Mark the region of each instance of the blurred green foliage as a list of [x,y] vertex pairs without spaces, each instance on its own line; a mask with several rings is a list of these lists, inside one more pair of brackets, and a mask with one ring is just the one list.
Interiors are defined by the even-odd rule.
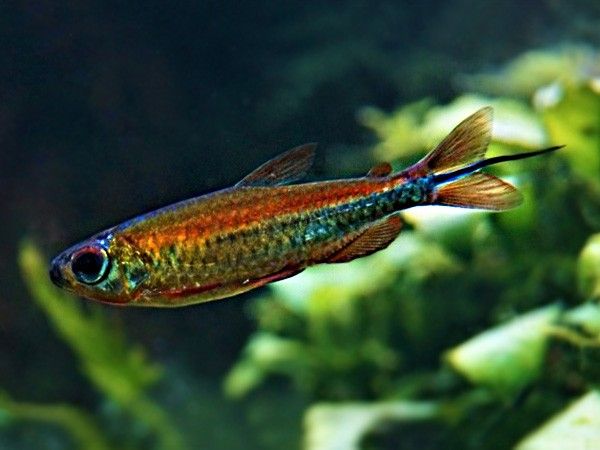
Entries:
[[[481,106],[492,105],[496,111],[490,156],[557,144],[568,146],[551,157],[512,163],[492,169],[520,187],[526,197],[523,207],[497,215],[458,210],[420,208],[406,212],[407,230],[385,251],[347,264],[312,268],[299,276],[274,284],[248,308],[258,327],[224,381],[224,392],[238,403],[228,405],[211,384],[195,379],[187,382],[176,367],[164,375],[162,368],[148,359],[141,347],[129,344],[120,327],[100,310],[56,289],[48,281],[44,259],[31,241],[22,243],[19,262],[31,296],[59,336],[74,353],[87,380],[99,395],[99,402],[125,422],[117,432],[103,422],[102,414],[71,404],[22,402],[0,394],[0,424],[8,428],[31,422],[61,429],[79,449],[186,449],[185,443],[220,443],[227,448],[296,448],[301,410],[305,410],[305,449],[310,450],[346,449],[460,449],[543,448],[557,436],[550,417],[577,417],[576,428],[560,420],[559,435],[585,435],[597,417],[600,374],[600,251],[600,89],[598,52],[583,46],[564,46],[527,52],[497,70],[459,77],[460,94],[446,104],[427,97],[388,111],[369,106],[356,111],[359,122],[374,136],[369,155],[375,161],[391,160],[397,169],[416,160],[461,120]],[[287,46],[306,49],[269,73],[281,83],[257,108],[262,134],[293,121],[301,110],[308,115],[351,93],[358,100],[370,94],[363,71],[388,90],[429,92],[423,76],[435,81],[440,60],[413,51],[411,63],[396,73],[394,53],[382,50],[383,35],[396,33],[393,13],[377,22],[363,21],[364,8],[354,5],[341,17],[324,6],[307,11],[310,27],[282,27],[279,39]],[[180,389],[185,407],[178,411],[151,390],[166,378]],[[356,26],[362,30],[354,41],[347,41],[347,29]],[[252,428],[257,439],[247,442],[240,429]],[[318,31],[326,36],[319,44],[307,42]],[[391,2],[387,7],[398,13],[401,8]],[[332,97],[322,95],[337,85]]]
[[597,301],[600,300],[600,232],[591,236],[582,250],[578,260],[578,269],[579,287],[581,295]]
[[[492,105],[496,111],[490,155],[565,143],[566,148],[551,157],[507,164],[494,170],[520,187],[525,197],[524,206],[504,214],[492,214],[422,208],[406,211],[405,218],[412,227],[385,251],[344,265],[315,267],[291,279],[272,285],[269,292],[249,308],[259,327],[225,381],[225,390],[231,397],[242,398],[275,378],[290,379],[292,387],[308,396],[316,406],[326,401],[333,418],[339,407],[338,420],[315,420],[311,412],[305,424],[307,436],[348,435],[348,411],[360,404],[360,433],[347,448],[402,448],[427,427],[430,438],[418,448],[503,448],[510,448],[572,400],[597,387],[600,380],[600,335],[598,301],[600,266],[596,231],[600,225],[600,99],[598,54],[587,47],[563,47],[526,53],[496,72],[463,77],[462,81],[471,91],[442,106],[427,98],[388,113],[369,106],[358,113],[359,122],[373,131],[378,141],[371,147],[374,160],[391,160],[397,169],[416,160],[464,118],[482,106]],[[433,402],[437,412],[419,421],[377,416],[381,402]],[[306,449],[338,448],[322,438],[319,445],[307,444]],[[579,433],[566,427],[561,433]]]
[[556,84],[563,86],[571,86],[587,84],[591,80],[600,75],[600,54],[590,46],[583,45],[563,44],[550,49],[531,50],[517,56],[500,69],[472,75],[464,75],[459,79],[459,83],[464,89],[484,93],[490,95],[515,97],[527,100],[540,94],[540,87]]
[[538,430],[517,445],[516,450],[545,450],[551,448],[575,449],[580,448],[595,448],[600,440],[600,391],[591,391],[574,402],[554,417]]
[[[45,313],[56,331],[77,356],[86,376],[104,396],[130,415],[134,422],[147,429],[158,449],[173,450],[184,448],[181,436],[171,423],[164,410],[148,396],[148,389],[161,377],[161,369],[147,360],[141,348],[129,345],[116,327],[111,325],[98,309],[85,307],[79,299],[56,288],[48,279],[46,261],[31,241],[24,241],[21,247],[19,261],[24,278],[36,303]],[[5,400],[1,403],[3,410],[9,415],[21,419],[38,420],[61,425],[81,444],[80,448],[108,448],[97,426],[86,413],[70,406],[30,405]],[[147,444],[140,444],[140,448],[147,448]],[[109,448],[120,448],[119,444]]]
[[72,439],[77,448],[89,450],[108,450],[112,448],[96,422],[92,419],[88,413],[72,406],[60,404],[54,405],[46,405],[16,402],[9,398],[7,394],[0,392],[0,422],[4,425],[8,422],[17,421],[43,423],[59,427],[65,431]]
[[506,323],[485,331],[449,351],[446,356],[448,362],[455,370],[459,372],[473,384],[487,387],[502,395],[510,395],[518,392],[540,376],[549,337],[547,330],[557,319],[561,310],[557,305],[551,305],[522,315]]

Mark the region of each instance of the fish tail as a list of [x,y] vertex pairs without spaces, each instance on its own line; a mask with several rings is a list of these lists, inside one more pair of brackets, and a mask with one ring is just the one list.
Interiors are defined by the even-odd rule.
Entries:
[[427,202],[431,204],[498,211],[514,208],[522,202],[522,196],[514,186],[494,176],[479,172],[482,168],[499,163],[533,157],[558,150],[564,146],[556,146],[532,152],[501,156],[485,159],[485,153],[491,140],[492,118],[492,107],[484,107],[463,121],[433,150],[420,161],[398,175],[399,178],[410,179],[427,178],[431,180],[432,191]]
[[501,156],[478,161],[467,166],[456,170],[433,175],[433,181],[436,187],[434,204],[500,211],[514,208],[522,202],[522,197],[519,191],[512,185],[492,175],[482,173],[478,171],[484,167],[503,162],[533,157],[558,150],[564,146],[555,146],[532,152]]

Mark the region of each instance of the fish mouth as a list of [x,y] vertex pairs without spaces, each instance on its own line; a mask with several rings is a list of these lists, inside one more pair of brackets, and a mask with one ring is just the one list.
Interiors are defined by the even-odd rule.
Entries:
[[63,276],[60,267],[60,263],[57,258],[52,261],[51,266],[49,270],[49,276],[51,281],[58,287],[63,288],[66,286],[66,281]]

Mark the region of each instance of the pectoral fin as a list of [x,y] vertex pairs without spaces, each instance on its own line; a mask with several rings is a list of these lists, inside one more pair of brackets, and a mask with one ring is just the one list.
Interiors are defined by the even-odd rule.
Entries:
[[401,231],[403,224],[400,215],[396,214],[380,221],[368,228],[355,239],[339,251],[335,253],[324,262],[333,263],[341,263],[350,261],[354,259],[369,255],[385,248],[398,236]]

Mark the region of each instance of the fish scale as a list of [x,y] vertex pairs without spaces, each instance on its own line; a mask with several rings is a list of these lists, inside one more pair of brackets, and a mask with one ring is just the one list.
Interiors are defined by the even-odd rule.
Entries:
[[[233,273],[242,278],[254,271],[256,266],[264,265],[266,259],[274,264],[278,261],[293,262],[311,252],[311,246],[318,246],[330,240],[338,240],[341,234],[363,226],[378,216],[382,216],[380,203],[374,202],[371,207],[365,208],[360,198],[353,198],[349,201],[324,208],[307,211],[276,215],[269,219],[239,228],[237,222],[206,240],[195,241],[193,236],[188,237],[185,245],[179,246],[178,267],[194,267],[192,261],[202,261],[207,257],[206,264],[196,264],[195,268],[202,273],[197,274],[190,270],[188,278],[209,283],[215,276],[214,272],[202,270],[207,263],[219,268],[219,277],[225,277]],[[231,265],[232,255],[237,258],[237,262]],[[380,194],[389,202],[389,194]],[[256,202],[255,193],[248,192]],[[319,229],[323,229],[323,233],[314,233]],[[160,265],[157,274],[160,278]]]
[[[249,197],[251,201],[242,202],[239,197],[230,202],[224,202],[222,208],[215,208],[210,222],[224,224],[221,231],[209,235],[200,223],[196,228],[190,216],[179,222],[172,219],[173,209],[166,209],[162,215],[154,213],[152,220],[171,224],[170,228],[162,223],[156,228],[163,231],[152,238],[136,245],[141,248],[145,246],[149,249],[147,256],[155,262],[147,284],[152,284],[159,291],[176,284],[184,289],[228,283],[238,283],[249,278],[260,278],[289,265],[300,265],[305,261],[316,262],[346,245],[344,237],[356,233],[369,224],[384,217],[388,213],[425,201],[428,193],[425,189],[418,190],[412,181],[390,188],[390,181],[374,180],[361,180],[353,182],[330,182],[329,189],[335,187],[339,195],[321,202],[325,207],[307,209],[305,205],[323,184],[301,185],[279,188],[285,195],[286,203],[282,204],[278,214],[260,221],[252,220],[257,211],[271,211],[270,197],[277,197],[280,192],[270,192],[266,197],[268,191],[248,189],[238,193]],[[124,227],[119,231],[134,241],[137,236],[144,236],[143,229],[153,224],[135,221],[130,228]],[[231,204],[253,204],[254,213],[248,207],[234,215],[228,209]],[[188,203],[188,207],[204,208]],[[223,214],[225,218],[221,219],[216,214]],[[157,252],[156,243],[161,243]],[[164,257],[170,253],[170,258]]]
[[296,274],[314,264],[347,262],[386,248],[400,233],[403,224],[398,212],[419,205],[434,204],[499,211],[516,207],[522,199],[514,187],[495,177],[480,172],[482,168],[496,163],[529,157],[553,151],[559,146],[528,153],[483,159],[491,137],[491,108],[483,108],[462,122],[434,149],[419,162],[398,173],[392,173],[391,164],[382,163],[372,168],[365,177],[351,179],[295,184],[309,169],[314,157],[315,144],[297,147],[264,164],[230,188],[168,206],[137,217],[98,234],[64,251],[53,260],[50,276],[56,284],[83,296],[106,303],[141,306],[174,307],[229,297]]

